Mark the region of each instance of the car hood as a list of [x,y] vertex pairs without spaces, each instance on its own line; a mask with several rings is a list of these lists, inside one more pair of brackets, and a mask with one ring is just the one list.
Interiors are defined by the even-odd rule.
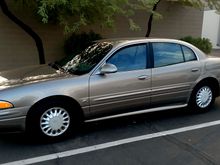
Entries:
[[24,84],[27,83],[31,83],[35,82],[44,81],[61,77],[68,76],[68,74],[66,73],[64,73],[58,70],[56,70],[51,67],[47,65],[34,65],[36,66],[22,67],[24,68],[15,69],[7,71],[0,72],[0,87],[7,87]]

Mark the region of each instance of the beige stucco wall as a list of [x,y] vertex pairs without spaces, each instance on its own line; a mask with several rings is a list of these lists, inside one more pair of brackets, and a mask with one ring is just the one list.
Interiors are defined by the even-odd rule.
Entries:
[[[5,16],[0,9],[0,53],[1,51],[0,58],[1,63],[0,67],[0,71],[3,70],[30,65],[35,65],[39,64],[39,60],[38,53],[37,49],[35,45],[35,41],[25,32],[17,25],[13,22],[6,16]],[[9,0],[8,2],[9,9],[20,19],[26,24],[30,26],[42,39],[45,52],[45,58],[47,63],[55,61],[60,59],[64,57],[63,46],[65,36],[64,35],[61,27],[52,25],[45,25],[41,23],[29,13],[23,13],[15,9],[15,7],[11,5],[11,1]]]
[[0,59],[1,63],[0,66],[0,70],[10,68],[16,66],[18,67],[29,64],[30,65],[34,64],[38,62],[38,56],[36,51],[36,47],[34,41],[23,31],[19,28],[18,29],[16,24],[15,24],[2,14],[2,12],[0,9]]
[[[202,30],[203,16],[203,11],[197,10],[193,8],[181,6],[175,3],[168,3],[164,1],[163,1],[159,4],[157,12],[158,10],[163,16],[163,18],[158,20],[159,19],[154,19],[152,29],[151,37],[155,37],[172,38],[178,39],[185,36],[190,35],[196,37],[201,37]],[[98,28],[98,26],[92,29],[100,33],[105,37],[107,38],[112,37],[144,37],[146,33],[147,21],[149,16],[148,13],[142,12],[137,12],[133,19],[140,26],[142,30],[140,31],[134,32],[129,30],[128,22],[127,22],[126,18],[120,17],[119,16],[116,22],[116,27],[115,31],[111,29],[104,29]]]
[[[34,42],[32,38],[28,35],[19,27],[15,24],[9,19],[0,11],[0,59],[1,63],[0,67],[0,71],[5,69],[12,68],[29,65],[37,64],[39,63],[37,50]],[[174,4],[169,4],[164,2],[160,4],[158,9],[163,15],[163,19],[159,20],[153,22],[152,33],[151,37],[179,38],[188,35],[197,36],[201,36],[203,17],[203,12],[198,10],[193,9],[184,7]],[[49,62],[57,60],[64,57],[63,47],[63,43],[65,38],[61,27],[53,25],[44,25],[40,23],[29,14],[27,13],[18,12],[10,3],[12,1],[7,1],[9,5],[9,9],[19,18],[25,23],[31,27],[42,39],[44,45],[45,51],[46,61]],[[115,29],[100,28],[99,24],[86,29],[88,31],[92,29],[96,32],[102,34],[102,36],[106,38],[119,37],[141,37],[145,36],[148,14],[144,12],[137,12],[133,18],[140,26],[142,30],[135,32],[129,30],[127,19],[123,17],[118,17],[116,21],[116,25]]]
[[201,37],[202,32],[203,16],[203,11],[188,7],[184,7],[176,4],[163,3],[163,4],[159,6],[159,10],[163,15],[163,19],[158,21],[154,21],[154,26],[153,24],[154,29],[152,31],[152,36],[159,37],[163,37],[174,38],[178,39],[185,36],[190,35],[196,37]]

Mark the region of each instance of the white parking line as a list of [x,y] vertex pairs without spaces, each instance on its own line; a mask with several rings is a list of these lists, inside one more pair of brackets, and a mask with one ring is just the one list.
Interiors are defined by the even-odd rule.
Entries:
[[218,121],[215,121],[199,124],[191,126],[184,127],[176,129],[169,130],[155,133],[129,138],[119,140],[105,143],[91,146],[81,148],[52,154],[41,156],[30,158],[22,160],[15,161],[2,164],[0,165],[25,165],[29,164],[38,163],[42,162],[56,159],[61,158],[72,156],[84,153],[86,153],[99,150],[117,146],[134,142],[151,139],[154,138],[161,137],[174,134],[190,131],[199,129],[213,126],[220,125],[220,120],[216,120]]

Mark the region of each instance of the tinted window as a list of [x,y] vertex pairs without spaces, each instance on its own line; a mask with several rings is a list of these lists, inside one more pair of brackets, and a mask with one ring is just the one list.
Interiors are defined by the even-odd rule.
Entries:
[[67,62],[62,68],[74,74],[83,74],[87,73],[93,69],[107,54],[112,48],[113,46],[111,43],[107,42],[99,42],[101,43],[97,43],[90,46],[81,53],[75,56],[72,60]]
[[132,46],[124,48],[115,53],[107,62],[108,63],[114,64],[118,69],[118,71],[127,71],[145,69],[146,67],[146,60],[147,62],[146,55],[146,45],[134,45],[136,46]]
[[184,59],[181,48],[179,44],[169,43],[153,43],[154,60],[154,67],[160,67],[175,64],[184,62]]
[[182,46],[183,52],[185,57],[185,61],[190,61],[197,60],[195,53],[189,48],[185,46]]

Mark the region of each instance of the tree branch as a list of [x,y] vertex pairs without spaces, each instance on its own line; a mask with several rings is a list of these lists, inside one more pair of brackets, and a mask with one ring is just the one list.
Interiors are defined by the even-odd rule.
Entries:
[[38,50],[39,58],[39,63],[41,64],[45,64],[45,58],[43,44],[41,39],[38,34],[33,31],[29,26],[25,24],[9,11],[7,4],[6,4],[5,0],[0,0],[0,5],[3,13],[16,24],[20,27],[33,38],[36,44],[37,50]]
[[158,0],[157,3],[154,4],[151,15],[150,15],[147,26],[147,32],[145,36],[145,37],[149,37],[151,32],[153,19],[154,13],[157,9],[157,7],[161,0]]

